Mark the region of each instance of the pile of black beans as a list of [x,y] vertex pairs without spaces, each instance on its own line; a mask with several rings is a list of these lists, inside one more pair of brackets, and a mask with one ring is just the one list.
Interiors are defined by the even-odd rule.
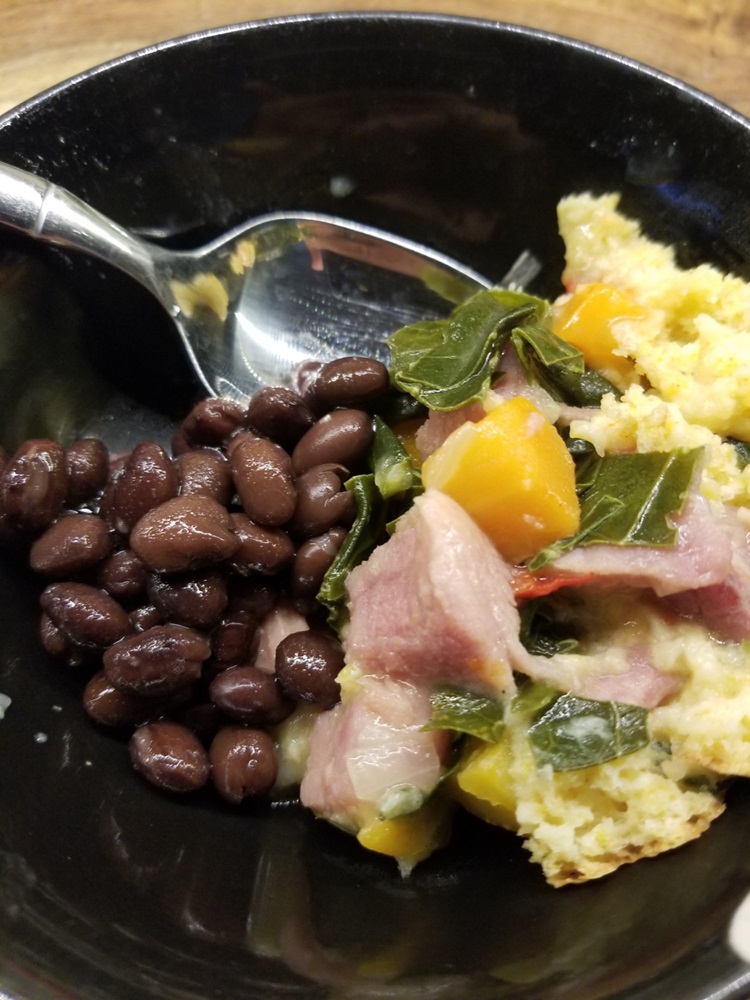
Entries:
[[[41,593],[40,640],[48,653],[81,672],[84,709],[95,722],[125,733],[133,766],[156,786],[171,792],[190,792],[211,783],[223,798],[234,803],[273,789],[279,768],[273,730],[302,703],[330,709],[341,697],[336,676],[343,665],[342,651],[315,598],[323,578],[355,517],[354,501],[343,482],[364,468],[373,436],[372,405],[388,390],[388,372],[380,362],[365,358],[344,358],[313,368],[299,392],[280,387],[260,389],[247,406],[229,400],[207,399],[195,406],[175,432],[170,453],[154,441],[139,442],[128,454],[113,456],[98,438],[83,438],[66,447],[50,439],[28,439],[12,456],[0,455],[0,544],[22,550],[34,571],[49,581]],[[257,652],[265,621],[284,606],[304,626],[282,636],[269,663],[259,666]]]

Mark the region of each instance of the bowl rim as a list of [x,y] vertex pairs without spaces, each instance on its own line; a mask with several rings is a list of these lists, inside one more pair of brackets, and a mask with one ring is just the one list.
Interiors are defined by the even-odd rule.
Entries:
[[197,43],[204,39],[313,24],[422,23],[487,31],[496,31],[504,35],[533,39],[618,64],[626,70],[651,78],[672,90],[699,102],[743,128],[750,129],[750,118],[700,88],[681,79],[677,76],[604,46],[561,33],[508,21],[456,14],[393,10],[379,11],[366,9],[359,11],[326,11],[272,16],[226,24],[178,35],[148,44],[93,65],[46,88],[0,115],[0,131],[38,106],[92,78],[137,60],[147,58],[157,53]]

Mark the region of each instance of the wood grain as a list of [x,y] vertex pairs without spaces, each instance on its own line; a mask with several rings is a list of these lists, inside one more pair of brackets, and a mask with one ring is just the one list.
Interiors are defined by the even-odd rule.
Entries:
[[261,18],[329,10],[405,10],[474,16],[537,27],[597,44],[670,73],[707,92],[744,114],[750,115],[750,76],[745,55],[750,49],[750,0],[423,0],[399,5],[390,0],[329,0],[320,4],[306,0],[0,0],[0,113],[44,89],[105,60],[161,40],[216,26]]

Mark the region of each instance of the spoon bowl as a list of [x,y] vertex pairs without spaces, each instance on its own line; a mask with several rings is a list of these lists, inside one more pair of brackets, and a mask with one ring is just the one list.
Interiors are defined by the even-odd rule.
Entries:
[[[386,361],[386,337],[405,324],[443,317],[451,307],[490,282],[477,272],[429,248],[367,226],[323,214],[278,212],[254,218],[196,250],[172,251],[140,238],[106,217],[65,189],[16,167],[0,163],[0,223],[48,243],[89,254],[128,273],[152,293],[172,318],[200,382],[210,394],[244,401],[263,385],[289,385],[303,363],[328,360],[347,354],[366,354]],[[523,253],[503,282],[522,285],[534,276],[538,267],[531,254]]]

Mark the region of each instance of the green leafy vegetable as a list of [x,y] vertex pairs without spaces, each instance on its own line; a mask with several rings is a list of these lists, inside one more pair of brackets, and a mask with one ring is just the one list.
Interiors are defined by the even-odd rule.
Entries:
[[412,497],[421,490],[421,476],[398,437],[380,417],[374,417],[375,433],[370,456],[370,460],[376,485],[382,497],[386,499],[408,492]]
[[431,696],[432,718],[425,728],[447,730],[472,735],[488,742],[497,742],[505,728],[503,704],[490,698],[458,688],[437,689]]
[[571,626],[557,621],[549,602],[542,598],[535,598],[524,602],[520,610],[520,639],[527,650],[534,655],[550,657],[558,653],[567,653],[574,652],[580,643],[571,630]]
[[324,576],[317,598],[329,611],[328,621],[335,627],[341,627],[346,618],[346,580],[351,570],[368,556],[372,550],[385,536],[386,506],[376,486],[374,473],[352,477],[344,485],[354,495],[357,512],[355,520],[333,562]]
[[534,572],[576,546],[598,543],[625,545],[645,545],[668,546],[675,543],[677,529],[670,519],[681,511],[697,464],[703,453],[701,448],[684,451],[637,453],[586,458],[577,468],[577,486],[581,503],[581,518],[579,531],[576,535],[547,547],[530,561],[529,568]]
[[612,393],[619,398],[620,393],[604,376],[586,366],[582,353],[554,333],[548,326],[528,324],[513,331],[512,338],[517,354],[529,377],[544,388],[555,398],[576,406],[599,406],[605,393]]
[[429,408],[437,410],[452,410],[483,397],[489,389],[502,347],[514,328],[533,318],[538,322],[546,313],[548,306],[543,300],[518,292],[500,289],[481,290],[456,308],[446,320],[418,322],[400,329],[388,341],[391,351],[391,378],[394,385],[413,396]]
[[529,726],[528,734],[538,766],[551,765],[555,771],[579,769],[603,763],[636,751],[648,743],[647,712],[643,708],[610,701],[595,701],[564,693]]
[[733,445],[738,466],[743,469],[750,464],[750,443],[729,437],[726,441]]

